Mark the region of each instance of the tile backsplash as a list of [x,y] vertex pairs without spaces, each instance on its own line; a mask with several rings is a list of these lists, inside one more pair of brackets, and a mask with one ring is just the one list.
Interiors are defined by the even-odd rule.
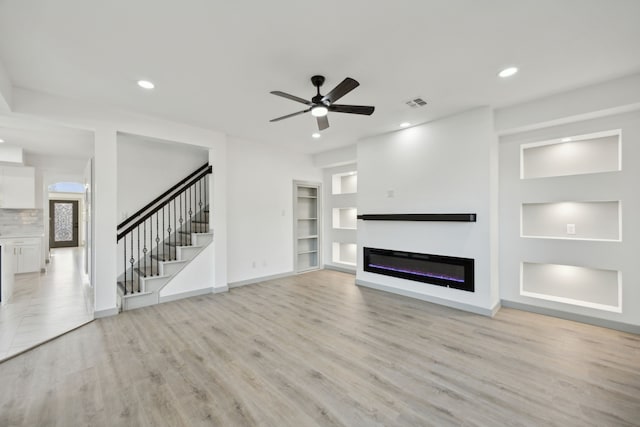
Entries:
[[0,237],[4,236],[21,235],[27,235],[44,234],[44,215],[42,209],[0,209]]

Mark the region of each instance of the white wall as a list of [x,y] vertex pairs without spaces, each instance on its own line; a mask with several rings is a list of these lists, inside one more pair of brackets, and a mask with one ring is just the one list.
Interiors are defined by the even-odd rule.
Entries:
[[139,136],[118,134],[118,220],[122,221],[141,208],[202,165],[208,162],[208,150],[202,147],[185,144],[171,143]]
[[492,212],[498,184],[491,174],[497,160],[497,139],[493,130],[493,116],[490,108],[479,108],[423,125],[363,140],[358,143],[358,214],[393,213],[476,213],[478,218],[476,223],[373,221],[358,221],[358,246],[360,251],[365,247],[402,250],[475,259],[475,292],[466,292],[362,271],[362,253],[358,254],[357,281],[361,283],[490,315],[499,300],[497,289],[497,278],[491,272],[496,262],[496,245],[492,243],[492,237],[497,231],[492,225]]
[[255,278],[293,272],[293,205],[292,182],[296,180],[322,182],[322,171],[314,166],[310,155],[299,154],[267,147],[259,143],[234,138],[230,138],[228,143],[227,168],[228,246],[228,279],[230,284]]
[[0,110],[4,110],[9,111],[12,109],[12,94],[13,90],[12,83],[2,61],[0,61]]
[[[531,131],[500,137],[500,295],[503,300],[568,314],[632,325],[640,325],[640,264],[638,260],[640,247],[640,197],[637,192],[640,181],[640,111],[544,128]],[[622,171],[520,180],[520,145],[575,135],[582,135],[621,128]],[[532,239],[520,238],[520,216],[522,203],[537,203],[551,201],[621,201],[622,238],[621,242]],[[545,264],[555,264],[621,272],[622,294],[622,312],[618,313],[520,295],[520,270],[522,262]],[[607,215],[599,215],[599,222],[613,217],[609,225],[612,230],[606,237],[617,237],[617,216],[615,211]],[[593,290],[584,285],[584,301],[600,299]],[[538,107],[545,108],[546,103],[542,102]]]

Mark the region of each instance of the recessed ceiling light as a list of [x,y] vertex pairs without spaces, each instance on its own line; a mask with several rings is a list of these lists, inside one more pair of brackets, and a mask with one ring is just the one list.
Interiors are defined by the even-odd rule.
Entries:
[[570,142],[572,139],[569,137],[565,137],[567,138],[563,138],[562,137],[561,142]]
[[154,89],[155,87],[154,83],[151,82],[146,80],[140,80],[136,83],[142,88],[147,89]]
[[321,137],[321,134],[319,133],[313,133],[312,136],[313,138],[317,139]]
[[2,139],[0,139],[0,143],[4,143],[5,141]]
[[508,67],[499,72],[499,77],[504,78],[509,77],[514,75],[518,72],[518,68],[516,67]]
[[408,122],[404,122],[400,124],[400,127],[403,128],[409,127],[411,124]]

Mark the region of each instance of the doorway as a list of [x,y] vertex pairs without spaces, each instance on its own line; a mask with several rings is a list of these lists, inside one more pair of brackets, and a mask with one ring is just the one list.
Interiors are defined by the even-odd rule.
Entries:
[[74,247],[78,247],[78,201],[74,200],[49,200],[50,223],[49,230],[49,248]]

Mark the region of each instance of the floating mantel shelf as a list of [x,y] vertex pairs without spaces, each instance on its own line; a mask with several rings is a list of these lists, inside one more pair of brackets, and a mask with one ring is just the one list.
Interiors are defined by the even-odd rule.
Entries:
[[366,214],[358,215],[357,218],[362,220],[387,221],[437,221],[460,222],[476,222],[476,213],[458,213],[454,214],[450,213],[433,213],[431,214]]

